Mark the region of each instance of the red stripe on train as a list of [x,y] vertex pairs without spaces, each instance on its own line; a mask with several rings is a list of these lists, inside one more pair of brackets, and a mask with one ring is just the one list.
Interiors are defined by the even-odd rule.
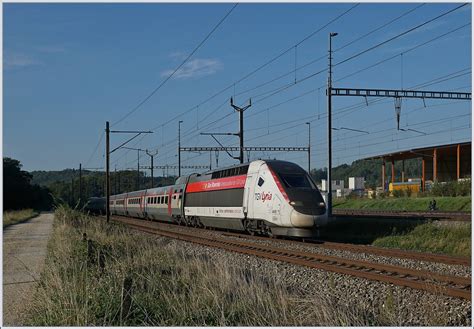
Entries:
[[282,185],[280,180],[271,168],[269,166],[269,169],[278,188],[281,193],[286,201],[289,202],[290,202],[289,198]]
[[241,175],[239,176],[235,176],[216,179],[206,181],[196,182],[191,183],[187,185],[186,190],[187,193],[203,192],[221,190],[240,188],[244,188],[247,176],[248,175]]

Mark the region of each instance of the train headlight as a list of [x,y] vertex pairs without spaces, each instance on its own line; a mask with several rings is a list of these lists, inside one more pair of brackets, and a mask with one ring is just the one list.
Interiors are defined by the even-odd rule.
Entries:
[[319,205],[321,207],[325,207],[325,203],[324,202],[320,202]]
[[295,206],[303,206],[303,202],[299,201],[292,201],[291,200],[290,205]]

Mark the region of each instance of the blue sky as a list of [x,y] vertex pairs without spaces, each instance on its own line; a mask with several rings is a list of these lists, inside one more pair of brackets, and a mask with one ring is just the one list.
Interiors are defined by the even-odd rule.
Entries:
[[[329,30],[340,33],[333,40],[334,64],[456,7],[459,4],[361,4],[266,67],[207,102],[202,102],[300,41],[355,4],[240,4],[176,75],[134,113],[118,124],[113,125],[144,99],[199,43],[234,4],[220,4],[3,4],[3,154],[22,161],[25,170],[56,170],[75,167],[104,167],[104,121],[110,121],[113,129],[155,131],[127,145],[159,151],[155,165],[176,164],[177,130],[178,120],[182,120],[182,146],[217,146],[209,136],[200,136],[199,132],[236,132],[238,128],[237,114],[233,113],[227,99],[235,95],[236,103],[243,104],[252,96],[253,105],[245,114],[245,146],[308,146],[308,126],[304,123],[311,120],[312,167],[320,168],[326,166],[326,72],[301,80],[328,67],[325,58],[298,69],[295,76],[293,70],[327,54]],[[401,89],[432,83],[419,89],[471,92],[471,25],[463,26],[471,23],[471,4],[363,55],[334,67],[334,87]],[[364,98],[334,97],[333,102],[333,127],[363,130],[369,133],[340,130],[333,131],[333,164],[337,165],[370,156],[409,148],[471,140],[471,101],[426,100],[426,108],[421,100],[402,100],[401,127],[425,132],[397,131],[393,99],[385,99],[366,106]],[[136,168],[137,153],[120,149],[111,156],[112,169]],[[251,153],[251,159],[271,157],[293,161],[307,168],[306,153]],[[182,165],[209,165],[209,154],[183,153]],[[116,146],[130,136],[111,134],[111,147]],[[410,51],[414,47],[459,27],[458,31]],[[403,17],[362,39],[358,38],[405,13]],[[221,152],[218,165],[229,165],[236,162]],[[224,145],[238,145],[237,137],[220,137]],[[394,58],[350,77],[344,77],[390,57]],[[259,88],[253,88],[286,73],[289,74]],[[148,157],[141,154],[141,163],[148,163]],[[277,93],[270,92],[283,86],[289,87]],[[357,41],[339,50],[353,40]]]

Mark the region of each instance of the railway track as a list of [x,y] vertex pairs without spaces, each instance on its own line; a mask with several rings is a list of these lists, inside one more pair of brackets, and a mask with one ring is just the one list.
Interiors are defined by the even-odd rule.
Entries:
[[319,254],[266,246],[256,243],[198,236],[185,233],[166,230],[150,225],[150,222],[142,222],[126,218],[120,218],[114,217],[113,220],[123,223],[132,228],[140,231],[207,246],[259,257],[327,271],[398,285],[464,299],[471,300],[471,278],[441,275],[432,272],[416,270],[390,265],[380,264],[364,261],[347,259],[339,257],[321,255]]
[[[339,243],[316,240],[307,240],[303,242],[291,240],[277,240],[281,242],[291,244],[303,244],[301,245],[315,244],[319,247],[327,249],[348,251],[358,253],[364,253],[396,258],[409,259],[453,265],[471,266],[471,258],[442,255],[397,249],[393,249],[383,248],[365,245],[359,245],[344,243]],[[226,232],[222,235],[228,236],[232,236],[245,239],[266,240],[271,240],[272,238],[265,237],[251,236],[238,233],[232,233]]]
[[350,209],[333,209],[333,215],[340,217],[367,217],[390,218],[426,219],[450,220],[459,221],[471,221],[471,213],[461,212],[447,212],[435,211],[431,212],[425,211],[406,211],[400,210],[396,211],[380,210],[372,210]]

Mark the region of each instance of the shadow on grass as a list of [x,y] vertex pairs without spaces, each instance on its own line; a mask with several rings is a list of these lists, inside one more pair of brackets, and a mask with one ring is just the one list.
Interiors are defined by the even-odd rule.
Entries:
[[396,235],[407,234],[418,226],[427,222],[427,220],[409,219],[391,219],[369,218],[363,218],[337,217],[325,227],[320,230],[320,239],[327,241],[360,244],[372,244],[373,241],[379,238],[392,235]]

